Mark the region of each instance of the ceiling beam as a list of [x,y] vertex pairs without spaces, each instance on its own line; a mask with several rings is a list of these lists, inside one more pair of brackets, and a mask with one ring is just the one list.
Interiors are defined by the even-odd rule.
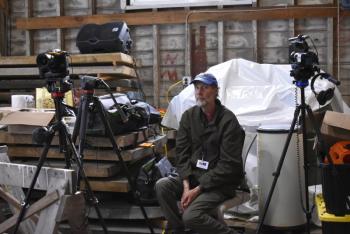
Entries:
[[[297,19],[321,17],[336,17],[337,13],[337,8],[333,6],[304,6],[300,7],[294,6],[289,7],[259,8],[248,8],[213,10],[177,10],[150,12],[123,13],[117,14],[99,15],[69,16],[47,17],[23,18],[16,19],[16,28],[21,29],[29,30],[38,29],[77,28],[85,24],[92,23],[99,24],[116,21],[124,21],[129,25],[141,25],[164,24],[170,24],[185,23],[187,18],[188,23],[211,21],[229,21],[264,20],[293,19]],[[341,11],[342,16],[350,16],[350,12],[346,11]]]

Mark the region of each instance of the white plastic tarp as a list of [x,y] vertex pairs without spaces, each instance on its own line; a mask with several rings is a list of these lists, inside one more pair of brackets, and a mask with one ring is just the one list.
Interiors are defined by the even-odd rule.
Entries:
[[[293,82],[294,78],[290,76],[291,65],[283,65],[261,64],[242,59],[233,59],[209,68],[207,72],[211,73],[217,78],[219,86],[219,98],[225,106],[234,112],[242,126],[249,126],[256,127],[261,125],[276,124],[290,124],[293,118],[296,104],[295,97],[295,93],[300,91]],[[162,125],[172,128],[177,129],[182,113],[189,108],[195,105],[194,86],[189,85],[171,100],[166,113],[162,121]],[[309,85],[305,89],[306,102],[314,111],[320,107]],[[314,85],[316,92],[335,86],[327,80],[318,78]],[[300,93],[298,99],[300,103]]]

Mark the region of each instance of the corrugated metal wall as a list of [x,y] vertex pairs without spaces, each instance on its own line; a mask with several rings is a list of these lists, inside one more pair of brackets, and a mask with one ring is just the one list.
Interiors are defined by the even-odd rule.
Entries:
[[[199,23],[191,24],[187,37],[185,24],[137,26],[130,27],[133,44],[132,54],[140,66],[138,72],[143,82],[145,92],[147,96],[147,101],[163,107],[167,107],[166,95],[168,88],[188,74],[188,64],[191,62],[192,69],[203,69],[197,61],[189,61],[190,57],[186,56],[186,44],[190,43],[192,48],[192,56],[199,56],[203,51],[204,45],[206,57],[201,57],[202,62],[208,67],[233,58],[243,58],[261,63],[288,64],[288,38],[300,34],[306,34],[312,37],[318,50],[322,69],[336,75],[339,71],[333,71],[333,63],[337,64],[338,58],[333,58],[333,26],[333,20],[326,18],[309,18],[301,20],[241,21],[234,21]],[[79,53],[75,45],[75,38],[79,29],[62,29],[62,31],[56,30],[36,30],[32,33],[33,39],[33,54],[59,47],[58,36],[63,31],[64,38],[64,49],[72,53]],[[345,100],[350,104],[350,79],[348,75],[350,68],[350,45],[348,41],[350,34],[350,18],[340,18],[339,56],[340,66],[339,77],[342,82],[340,88]],[[64,6],[63,15],[75,15],[108,14],[121,12],[120,7],[120,1],[114,0],[96,1],[96,8],[92,9],[91,1],[77,0],[63,1]],[[11,55],[27,55],[28,51],[26,32],[15,28],[15,18],[28,15],[26,3],[30,0],[11,0],[10,5],[12,26],[11,31],[10,49]],[[58,15],[57,5],[59,1],[51,0],[33,0],[33,12],[29,12],[33,17],[50,16]],[[259,6],[277,6],[294,5],[294,0],[260,0]],[[318,4],[332,4],[331,0],[300,0],[297,5]],[[158,77],[154,67],[157,50],[155,46],[159,47],[159,57],[160,69]],[[183,87],[179,85],[170,92],[170,96],[176,95]],[[156,90],[154,79],[159,77],[159,90]],[[203,41],[201,41],[201,30],[205,32]],[[153,43],[158,32],[158,44]],[[191,34],[192,42],[186,42]],[[159,94],[159,99],[153,96]]]

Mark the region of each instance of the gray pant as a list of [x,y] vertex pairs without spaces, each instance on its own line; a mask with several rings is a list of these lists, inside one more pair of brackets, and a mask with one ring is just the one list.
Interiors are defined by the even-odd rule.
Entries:
[[175,230],[182,230],[186,228],[192,229],[200,234],[234,234],[235,232],[228,227],[210,215],[215,213],[213,211],[225,200],[229,198],[218,191],[203,192],[186,208],[181,215],[178,206],[178,202],[181,198],[183,191],[183,184],[179,177],[166,177],[157,181],[155,189],[156,189],[157,197],[165,217],[168,222],[168,228]]

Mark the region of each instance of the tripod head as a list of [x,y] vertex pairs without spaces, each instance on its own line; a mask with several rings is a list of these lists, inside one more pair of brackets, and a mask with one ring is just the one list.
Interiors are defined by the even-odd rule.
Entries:
[[[323,79],[324,78],[330,82],[338,86],[341,83],[333,78],[332,78],[330,74],[320,71],[320,69],[317,65],[319,64],[318,53],[312,39],[307,35],[298,35],[297,37],[289,38],[290,43],[289,50],[289,60],[291,63],[292,70],[290,72],[290,76],[294,77],[294,82],[298,88],[303,88],[307,87],[309,83],[309,79],[311,79],[311,89],[315,96],[318,102],[323,105],[329,100],[333,97],[334,91],[334,87],[318,93],[317,94],[314,88],[314,83],[317,78]],[[313,45],[315,52],[309,51],[309,46],[305,39],[310,39]],[[304,100],[301,101],[304,102]]]
[[89,95],[93,95],[94,91],[94,89],[101,87],[105,87],[106,90],[111,97],[114,103],[114,106],[112,107],[115,107],[120,115],[122,122],[124,123],[128,122],[128,117],[124,112],[120,106],[117,102],[112,92],[112,90],[107,83],[103,80],[99,78],[91,76],[83,75],[85,76],[80,76],[81,86],[85,94]]
[[110,89],[109,87],[103,80],[96,77],[84,75],[85,76],[80,76],[80,78],[81,84],[80,82],[81,87],[84,91],[89,90],[93,90],[103,86],[109,89]]
[[69,54],[65,51],[61,51],[60,49],[56,49],[38,54],[36,60],[39,70],[39,77],[46,80],[48,92],[52,93],[54,99],[54,92],[56,95],[62,94],[72,89],[72,83],[70,79],[69,74],[68,65],[69,67],[68,58]]
[[[307,35],[298,35],[297,37],[289,38],[290,43],[289,48],[289,60],[291,64],[292,69],[290,72],[290,76],[294,77],[294,83],[299,87],[305,87],[308,85],[308,81],[315,73],[321,70],[316,66],[319,64],[318,53],[316,48],[311,38]],[[309,46],[305,39],[310,38],[312,42],[315,52],[309,51]]]

